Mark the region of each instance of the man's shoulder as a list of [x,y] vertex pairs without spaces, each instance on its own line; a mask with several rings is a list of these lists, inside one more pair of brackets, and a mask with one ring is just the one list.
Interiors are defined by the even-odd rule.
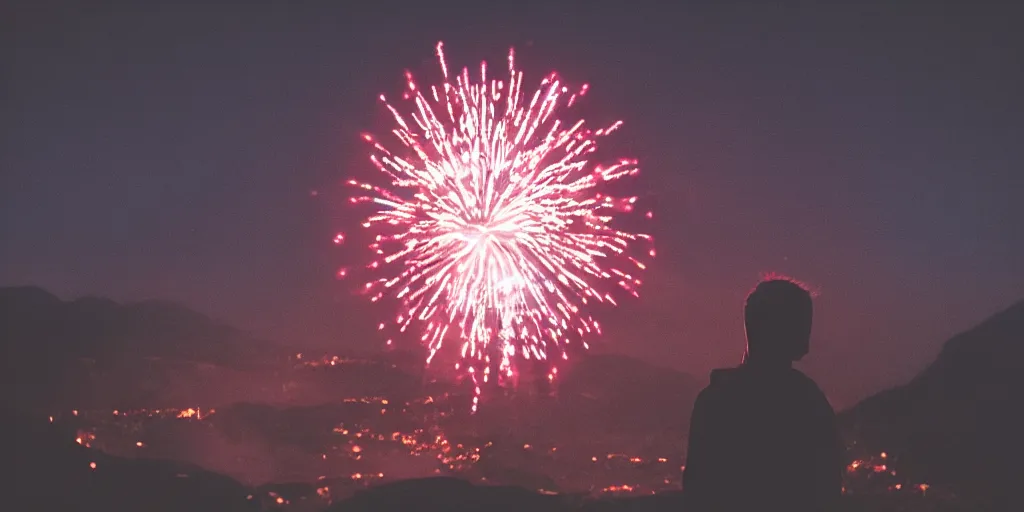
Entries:
[[741,366],[737,367],[723,368],[711,370],[709,384],[701,393],[714,394],[753,387],[758,388],[768,387],[773,388],[786,388],[804,395],[825,398],[824,393],[813,379],[795,368],[777,372],[768,372],[758,371]]
[[735,379],[740,369],[736,367],[730,367],[728,368],[723,368],[713,369],[710,373],[710,382],[709,387],[718,384],[725,384],[730,382]]
[[711,371],[708,385],[698,394],[698,399],[708,400],[715,396],[719,396],[728,392],[729,389],[735,386],[740,377],[739,368],[719,368]]
[[799,388],[803,391],[803,395],[810,401],[817,404],[820,409],[826,410],[831,414],[835,413],[825,393],[813,379],[797,369],[793,369],[793,378],[798,384]]
[[798,369],[794,368],[790,372],[792,378],[796,384],[814,393],[824,396],[823,392],[817,383],[810,377]]

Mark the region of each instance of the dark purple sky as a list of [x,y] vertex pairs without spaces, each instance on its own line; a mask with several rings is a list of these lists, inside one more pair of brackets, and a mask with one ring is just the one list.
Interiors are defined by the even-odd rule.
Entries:
[[387,126],[376,94],[399,92],[406,67],[428,82],[438,76],[432,46],[443,38],[451,66],[502,61],[513,45],[530,84],[554,68],[573,83],[590,82],[587,114],[598,121],[622,117],[627,125],[611,143],[618,152],[641,160],[640,190],[657,211],[653,229],[660,248],[641,300],[626,303],[609,321],[607,347],[704,376],[711,367],[734,363],[742,349],[741,303],[762,271],[780,271],[819,287],[814,346],[805,366],[840,405],[910,377],[933,358],[943,340],[1024,296],[1024,170],[1024,67],[1021,63],[1020,9],[1003,2],[958,8],[903,1],[907,7],[825,9],[765,7],[756,2],[706,8],[613,7],[588,9],[561,2],[461,2],[476,8],[450,9],[441,2],[357,2],[304,3],[303,7],[190,8],[153,2],[61,7],[42,1],[0,9],[4,85],[0,196],[0,284],[38,284],[66,297],[97,293],[123,300],[172,298],[271,339],[369,349],[382,341],[362,334],[374,321],[349,296],[350,283],[333,280],[334,269],[356,259],[352,248],[338,250],[331,236],[351,223],[341,180],[369,166],[358,132]]

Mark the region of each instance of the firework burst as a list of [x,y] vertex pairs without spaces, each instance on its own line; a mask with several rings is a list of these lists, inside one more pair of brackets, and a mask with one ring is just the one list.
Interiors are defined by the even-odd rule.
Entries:
[[[587,91],[587,86],[572,94],[554,73],[545,78],[530,99],[522,90],[523,74],[515,69],[514,52],[509,51],[507,80],[488,80],[486,63],[481,64],[479,81],[471,81],[468,69],[450,77],[440,42],[436,49],[445,80],[423,91],[409,74],[404,100],[413,105],[406,115],[380,96],[396,123],[393,133],[399,143],[393,151],[370,135],[363,136],[373,147],[372,163],[388,178],[385,186],[349,181],[361,191],[351,202],[372,204],[375,210],[362,224],[376,235],[370,247],[376,257],[368,267],[384,274],[364,285],[373,302],[389,294],[403,305],[393,324],[403,333],[412,327],[430,349],[429,362],[446,341],[460,341],[463,369],[488,380],[491,366],[511,377],[517,356],[529,359],[567,358],[566,347],[575,342],[586,348],[586,337],[600,332],[600,325],[587,311],[594,303],[616,304],[616,290],[636,296],[644,263],[633,255],[638,241],[650,245],[651,236],[623,231],[612,226],[614,217],[634,210],[636,197],[617,198],[600,192],[606,183],[639,173],[636,160],[619,160],[604,166],[590,162],[597,140],[619,128],[621,120],[601,129],[589,129],[582,120],[566,123],[557,117]],[[654,257],[653,247],[646,247],[644,255]]]

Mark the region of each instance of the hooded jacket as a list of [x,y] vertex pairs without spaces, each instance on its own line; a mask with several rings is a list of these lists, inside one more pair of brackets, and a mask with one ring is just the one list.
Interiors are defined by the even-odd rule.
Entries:
[[803,373],[788,366],[760,366],[746,363],[736,368],[713,370],[710,385],[698,395],[691,418],[688,449],[683,481],[687,511],[784,510],[792,512],[832,510],[842,491],[843,452],[833,409],[817,385]]

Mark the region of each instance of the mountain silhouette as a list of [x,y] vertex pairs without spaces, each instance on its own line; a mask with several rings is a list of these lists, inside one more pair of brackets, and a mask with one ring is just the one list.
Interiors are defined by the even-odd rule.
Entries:
[[906,385],[884,391],[866,399],[842,415],[841,420],[849,436],[857,443],[855,450],[874,452],[886,451],[901,458],[901,467],[927,482],[945,486],[959,493],[995,500],[992,505],[1007,499],[1024,474],[1021,458],[1024,453],[1024,419],[1019,410],[1024,401],[1024,301],[1020,301],[977,326],[950,339],[932,364]]
[[[70,301],[63,301],[46,291],[35,287],[0,287],[0,331],[5,335],[5,348],[13,355],[36,356],[45,354],[56,359],[106,356],[118,353],[149,357],[172,357],[229,366],[241,366],[260,360],[276,347],[267,342],[255,339],[246,333],[217,322],[182,305],[165,301],[147,301],[122,305],[108,298],[85,297]],[[284,351],[277,349],[278,354],[285,355]]]
[[[205,405],[221,405],[214,392],[226,386],[237,387],[259,383],[268,388],[288,388],[290,396],[302,396],[305,405],[316,405],[319,394],[316,388],[329,384],[334,394],[407,396],[424,371],[437,372],[441,367],[424,370],[423,354],[413,351],[395,351],[359,356],[365,364],[347,366],[344,371],[321,372],[318,382],[294,378],[285,372],[289,359],[302,349],[282,347],[256,338],[179,304],[160,300],[123,304],[97,296],[65,301],[38,287],[0,287],[0,331],[4,338],[5,365],[16,384],[0,395],[24,408],[30,403],[62,408],[115,407],[192,404],[192,397],[199,395]],[[520,411],[529,418],[547,418],[563,427],[584,426],[602,417],[608,432],[658,430],[683,436],[698,383],[687,375],[619,355],[582,354],[561,366],[559,400]],[[272,390],[266,390],[264,402],[274,402]],[[435,391],[447,392],[449,384],[441,382]],[[251,400],[233,392],[236,401]],[[305,354],[306,360],[317,355],[312,352]]]
[[142,402],[170,388],[170,379],[186,381],[192,376],[198,385],[211,366],[239,373],[283,365],[290,352],[174,303],[158,301],[123,304],[105,298],[87,297],[67,302],[37,287],[0,287],[0,331],[4,344],[4,369],[14,382],[1,395],[7,406],[19,410],[41,410],[55,407],[77,408],[90,406],[90,399],[104,394],[112,401]]

